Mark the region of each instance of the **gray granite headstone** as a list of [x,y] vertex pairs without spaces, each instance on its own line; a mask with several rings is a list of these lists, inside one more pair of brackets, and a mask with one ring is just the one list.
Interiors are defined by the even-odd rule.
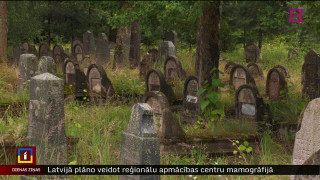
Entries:
[[320,57],[318,53],[313,50],[312,50],[308,52],[305,58],[305,61],[302,68],[302,83],[303,85],[302,94],[305,98],[306,97],[313,99],[319,97],[320,85]]
[[[132,107],[131,112],[131,117],[128,125],[125,130],[122,134],[121,148],[120,153],[120,165],[160,165],[160,151],[159,140],[157,136],[156,132],[153,126],[153,113],[152,109],[148,104],[144,103],[138,103]],[[119,176],[119,180],[125,180],[129,179],[136,180],[160,180],[160,175],[123,175]]]
[[57,74],[56,66],[55,62],[53,58],[48,56],[42,56],[39,61],[38,66],[38,70],[36,74],[38,75],[44,73],[46,73],[47,72],[52,74],[55,75]]
[[66,137],[64,113],[64,85],[63,80],[49,73],[46,73],[36,76],[31,79],[30,88],[30,101],[29,106],[28,129],[29,146],[36,146],[37,152],[37,164],[46,165],[63,165],[67,164],[67,154]]
[[20,57],[18,69],[18,92],[22,92],[27,88],[28,90],[28,83],[27,81],[31,79],[31,77],[35,76],[37,68],[38,61],[36,56],[32,54],[22,54]]
[[249,43],[246,47],[245,45],[244,52],[244,54],[246,62],[254,62],[254,63],[261,59],[261,53],[259,47],[257,45],[253,43]]
[[159,62],[163,62],[170,56],[175,56],[176,54],[176,50],[174,44],[170,41],[164,41],[160,44],[159,49]]
[[86,31],[83,35],[83,47],[84,55],[88,55],[92,56],[95,52],[95,42],[93,33],[89,31]]
[[109,44],[107,36],[106,37],[105,33],[100,33],[98,36],[97,40],[96,57],[96,62],[101,65],[105,65],[109,63],[110,61],[110,55]]
[[[319,112],[320,104],[320,98],[319,98],[312,100],[307,106],[303,114],[302,119],[301,126],[300,130],[296,133],[294,147],[293,152],[293,156],[292,165],[301,165],[305,164],[308,159],[314,154],[320,150],[320,127],[319,123],[320,111]],[[292,180],[296,177],[292,176],[290,177]]]

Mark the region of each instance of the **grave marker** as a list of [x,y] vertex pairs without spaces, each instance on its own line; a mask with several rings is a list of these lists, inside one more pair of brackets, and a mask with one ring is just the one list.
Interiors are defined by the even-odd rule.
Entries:
[[46,43],[42,43],[39,47],[39,58],[41,58],[43,56],[51,56],[50,48],[48,44]]
[[237,65],[237,64],[231,61],[229,61],[225,66],[224,71],[225,73],[230,74],[231,71],[233,67]]
[[178,40],[178,36],[176,32],[172,30],[168,31],[166,34],[165,41],[171,41],[174,45],[176,48],[175,48],[177,51]]
[[305,60],[305,61],[302,68],[302,81],[303,87],[302,91],[303,97],[308,97],[312,99],[319,97],[319,93],[320,89],[319,84],[320,86],[320,56],[313,50],[312,50],[306,55]]
[[159,60],[160,62],[164,62],[169,56],[175,56],[176,54],[176,50],[174,44],[170,41],[164,41],[160,44],[159,49]]
[[181,80],[185,78],[185,73],[180,62],[177,57],[173,56],[169,56],[166,60],[164,65],[165,79],[168,80]]
[[78,64],[75,64],[74,69],[75,67],[75,87],[73,91],[76,98],[80,97],[81,98],[87,96],[87,89],[88,91],[87,82],[87,78],[85,74],[80,69]]
[[283,75],[287,78],[287,77],[291,77],[290,76],[289,72],[287,68],[281,65],[277,65],[273,68],[277,68],[280,72],[281,71]]
[[286,80],[284,74],[277,68],[272,68],[268,73],[267,78],[266,89],[266,93],[269,98],[273,100],[276,100],[282,98],[286,96],[288,92]]
[[30,43],[28,42],[24,42],[22,45],[25,52],[25,53],[30,54],[32,54],[37,55],[38,53],[37,52],[37,48],[36,50],[35,46],[30,45]]
[[261,53],[259,47],[253,43],[249,43],[249,44],[245,46],[244,51],[244,57],[247,63],[248,62],[255,62],[253,63],[257,62],[260,58],[261,60]]
[[57,74],[56,65],[53,58],[48,56],[42,56],[39,61],[37,75],[45,73],[49,73],[55,75]]
[[140,63],[140,69],[139,76],[141,76],[145,77],[147,73],[150,69],[152,69],[154,61],[153,60],[153,56],[151,54],[147,53],[148,54],[144,55],[142,61]]
[[38,61],[36,56],[32,54],[22,54],[20,57],[18,71],[18,92],[22,92],[26,89],[28,89],[28,83],[27,81],[31,79],[31,77],[35,76],[35,75],[37,68]]
[[75,86],[76,82],[75,65],[75,63],[69,59],[66,59],[64,65],[64,69],[65,83],[66,85],[70,85]]
[[76,44],[74,47],[74,55],[77,62],[81,62],[82,61],[84,56],[83,49],[82,45],[80,44]]
[[199,99],[197,95],[196,95],[199,89],[199,81],[197,77],[193,76],[189,76],[186,80],[184,86],[184,94],[183,107],[183,111],[181,114],[182,116],[181,121],[187,123],[192,123],[197,122],[197,117],[199,113],[200,110],[199,105]]
[[247,84],[255,85],[255,82],[247,67],[241,65],[237,65],[233,67],[230,74],[230,84],[233,85],[234,88],[237,89],[242,85]]
[[92,56],[95,52],[95,42],[93,33],[89,31],[86,31],[83,35],[83,54],[86,55]]
[[64,63],[65,58],[67,58],[67,55],[65,54],[63,49],[62,46],[58,45],[55,45],[53,49],[53,57],[56,63],[56,64],[63,65]]
[[158,61],[158,57],[159,53],[157,49],[151,49],[147,51],[149,52],[148,53],[152,55],[153,59],[153,63],[154,62]]
[[264,76],[262,68],[256,63],[251,63],[247,65],[249,71],[255,80],[264,80]]
[[109,63],[110,61],[110,55],[109,44],[107,36],[106,37],[105,33],[101,33],[98,35],[97,42],[96,55],[96,59],[97,63],[101,65],[105,65]]

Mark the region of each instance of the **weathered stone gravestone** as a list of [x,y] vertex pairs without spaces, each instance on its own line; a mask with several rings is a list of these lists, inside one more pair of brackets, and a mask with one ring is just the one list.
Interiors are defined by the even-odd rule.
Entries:
[[163,62],[170,56],[175,56],[176,54],[176,50],[174,44],[170,41],[164,41],[160,44],[159,49],[159,62]]
[[75,86],[76,82],[75,65],[75,63],[69,59],[66,59],[64,63],[64,77],[65,83],[66,85],[70,85]]
[[319,97],[320,85],[320,56],[313,50],[312,50],[306,55],[305,60],[305,61],[302,68],[302,81],[303,87],[302,91],[303,97],[308,97],[312,99]]
[[288,60],[298,59],[299,58],[299,54],[297,50],[295,49],[289,49],[288,54]]
[[241,65],[237,65],[233,67],[230,73],[230,84],[233,85],[234,88],[237,89],[242,85],[247,84],[255,85],[255,82],[247,67]]
[[87,72],[90,65],[95,63],[91,61],[93,60],[91,60],[90,56],[85,56],[83,60],[82,59],[83,70],[84,68],[84,73],[87,77]]
[[93,33],[89,31],[86,31],[83,35],[83,49],[84,55],[87,55],[92,56],[95,52],[95,42]]
[[259,47],[253,43],[249,43],[249,44],[245,46],[244,51],[244,57],[247,63],[248,62],[254,62],[254,63],[261,59],[261,53]]
[[[160,144],[155,130],[153,127],[153,115],[152,108],[148,104],[144,103],[138,103],[132,107],[131,112],[131,117],[128,125],[125,130],[122,134],[121,148],[120,153],[120,165],[160,165]],[[120,175],[118,180],[125,180],[129,179],[138,180],[160,180],[160,175]]]
[[75,67],[75,86],[73,90],[74,95],[77,99],[79,97],[81,98],[87,96],[87,89],[88,91],[87,82],[87,78],[85,74],[80,69],[78,64],[75,64],[74,69]]
[[230,74],[231,71],[233,67],[237,65],[237,64],[231,61],[230,61],[225,65],[224,70],[225,73]]
[[286,78],[289,77],[290,77],[290,76],[289,72],[287,68],[281,65],[277,65],[273,68],[276,68],[283,73],[283,74]]
[[154,126],[154,127],[157,132],[159,138],[162,139],[166,139],[181,140],[185,138],[185,134],[176,118],[173,115],[169,108],[169,104],[168,100],[165,95],[161,92],[157,91],[158,92],[146,92],[143,98],[143,102],[149,104],[153,110]]
[[63,91],[64,87],[63,80],[49,73],[45,73],[31,78],[30,89],[30,95],[28,128],[29,146],[36,146],[37,152],[37,163],[44,165],[58,165],[67,164],[67,157],[66,134],[65,130],[64,107],[64,96]]
[[199,113],[200,108],[199,107],[199,100],[197,95],[196,95],[199,89],[199,82],[197,77],[193,76],[189,76],[186,80],[184,86],[184,93],[183,108],[184,110],[182,114],[183,114],[183,118],[181,118],[182,122],[190,123],[195,122],[196,122],[197,116]]
[[106,37],[105,33],[100,33],[98,36],[97,40],[96,57],[96,62],[101,65],[105,65],[109,63],[110,61],[110,55],[109,44],[107,36]]
[[262,68],[256,63],[251,63],[247,65],[247,66],[249,70],[249,71],[255,80],[264,80],[264,76]]
[[81,62],[83,59],[84,55],[83,48],[81,44],[76,44],[74,47],[74,56],[77,62]]
[[170,102],[174,101],[176,98],[176,97],[172,88],[172,87],[167,84],[165,80],[164,76],[162,72],[158,70],[150,69],[152,70],[149,70],[146,76],[146,92],[155,91],[161,91],[167,97]]
[[60,67],[64,67],[62,66],[64,63],[65,58],[69,57],[65,54],[63,47],[62,49],[62,46],[58,45],[55,45],[53,49],[53,57],[57,65],[60,65]]
[[13,64],[18,65],[19,65],[19,61],[21,54],[22,54],[26,53],[22,45],[16,45],[13,49]]
[[258,91],[256,87],[251,85],[241,85],[236,92],[235,104],[236,106],[236,118],[239,119],[244,118],[248,118],[256,120],[258,122],[263,120],[264,112],[264,104],[263,100]]
[[88,86],[90,97],[93,100],[97,100],[102,98],[102,99],[106,100],[108,97],[113,95],[114,94],[114,90],[110,80],[109,79],[105,71],[101,65],[97,64],[93,64],[89,66],[87,74],[87,78]]
[[179,61],[177,57],[173,56],[169,56],[166,60],[164,65],[165,79],[168,80],[181,80],[185,79],[185,72],[182,68],[181,62]]
[[153,58],[154,57],[150,54],[148,52],[145,56],[144,54],[142,61],[140,63],[140,67],[139,76],[142,77],[142,76],[145,77],[145,76],[150,69],[152,69],[154,63]]
[[75,52],[74,49],[75,51],[75,46],[79,44],[83,47],[83,44],[81,40],[77,38],[76,38],[72,41],[71,46],[71,52],[72,56],[76,57],[75,56]]
[[57,74],[56,65],[53,58],[48,56],[42,56],[39,61],[38,66],[38,70],[36,74],[39,75],[39,74],[48,73],[55,75]]
[[176,32],[172,30],[171,30],[167,32],[165,36],[165,41],[171,41],[174,45],[176,50],[177,50],[178,40],[178,36]]
[[37,55],[38,53],[37,52],[37,48],[36,50],[35,46],[30,45],[30,43],[28,42],[24,42],[22,45],[25,52],[25,53],[30,54],[32,54]]
[[153,58],[153,62],[154,62],[158,61],[158,57],[159,53],[157,49],[150,49],[149,51],[148,49],[148,54],[151,54]]
[[[293,156],[292,165],[309,165],[312,163],[312,159],[310,159],[314,154],[320,150],[320,128],[319,124],[320,110],[319,112],[320,104],[320,98],[319,98],[312,100],[307,106],[302,116],[301,126],[300,130],[296,133],[294,147],[293,152]],[[291,175],[291,179],[297,179],[297,177]],[[318,176],[313,179],[319,179],[319,176]],[[316,163],[316,165],[320,165],[319,163]],[[319,162],[319,158],[317,161]],[[307,178],[303,178],[301,179],[305,179]]]
[[53,56],[51,54],[49,45],[45,43],[44,43],[40,45],[39,48],[39,58],[41,58],[43,56]]
[[28,89],[28,83],[27,81],[31,79],[31,77],[35,76],[35,75],[37,68],[38,61],[36,56],[32,54],[22,54],[20,57],[18,71],[18,92],[22,92],[26,89]]
[[267,78],[266,89],[266,93],[269,98],[273,100],[275,100],[286,97],[286,96],[288,92],[286,79],[283,73],[279,69],[275,68],[272,68],[268,73]]

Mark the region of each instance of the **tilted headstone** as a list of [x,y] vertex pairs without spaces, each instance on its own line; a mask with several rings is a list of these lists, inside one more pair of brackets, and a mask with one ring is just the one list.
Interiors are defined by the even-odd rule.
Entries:
[[[318,99],[313,99],[307,106],[302,116],[301,126],[299,131],[296,133],[293,152],[293,156],[292,165],[301,165],[305,164],[308,159],[313,155],[320,150],[320,133],[319,128],[320,128],[319,124],[320,110],[319,112],[320,104],[320,98],[316,98]],[[295,179],[295,177],[291,175],[291,179]]]
[[[132,107],[131,112],[131,117],[128,125],[122,135],[120,155],[120,165],[160,165],[160,149],[159,140],[157,136],[156,132],[153,126],[153,113],[151,108],[148,104],[144,103],[138,103]],[[125,180],[129,179],[136,180],[160,180],[160,175],[120,175],[118,180]]]
[[302,68],[302,82],[303,86],[302,93],[304,97],[308,97],[312,99],[319,97],[320,85],[320,56],[313,50],[312,50],[306,55],[305,60],[305,61]]
[[55,62],[53,58],[48,56],[42,56],[39,61],[38,66],[38,70],[36,74],[39,75],[39,74],[48,73],[55,75],[57,74],[57,71]]
[[255,80],[264,80],[264,76],[262,68],[256,63],[251,63],[247,65],[249,71]]
[[98,36],[97,40],[96,57],[96,59],[95,57],[97,63],[104,66],[110,62],[110,55],[109,44],[107,36],[106,37],[105,33],[100,33]]
[[140,68],[139,75],[141,78],[141,76],[145,77],[147,73],[150,69],[152,69],[154,63],[153,58],[154,57],[150,54],[148,52],[145,56],[144,54],[142,61],[141,60],[140,65],[139,69]]
[[159,49],[159,62],[163,62],[170,56],[175,56],[176,54],[176,50],[174,44],[170,41],[164,41],[160,44]]
[[287,68],[281,65],[277,65],[273,67],[276,68],[283,73],[286,78],[289,77],[290,77],[290,76],[289,72]]
[[249,44],[245,46],[244,51],[244,57],[247,63],[248,62],[254,62],[254,63],[261,59],[261,53],[259,47],[253,43],[249,43]]
[[61,67],[63,67],[64,61],[68,56],[65,53],[63,47],[59,45],[55,45],[53,49],[53,57],[55,61],[55,63]]
[[88,68],[87,77],[88,87],[90,96],[93,100],[103,98],[101,99],[106,99],[114,94],[114,90],[110,80],[109,79],[105,71],[101,65],[97,64],[93,64]]
[[153,62],[159,61],[158,60],[159,53],[157,49],[150,49],[149,51],[148,49],[148,54],[151,54],[153,58]]
[[149,70],[146,76],[146,92],[155,91],[161,91],[167,97],[170,102],[174,101],[176,98],[176,97],[172,88],[172,87],[167,84],[165,80],[164,76],[162,72],[158,70],[150,69],[152,70]]
[[275,100],[286,97],[286,96],[288,92],[286,79],[283,73],[277,68],[272,68],[268,73],[267,78],[266,89],[266,93],[269,98],[273,100]]
[[165,41],[170,41],[174,44],[175,48],[175,50],[177,50],[178,40],[178,36],[176,32],[172,30],[170,31],[168,31],[165,36]]
[[230,84],[233,85],[234,88],[237,89],[242,85],[247,84],[255,85],[255,82],[252,76],[247,67],[241,65],[237,65],[233,67],[230,73]]
[[185,138],[185,134],[176,118],[173,115],[169,108],[170,108],[168,100],[165,95],[161,92],[157,91],[158,92],[147,92],[145,93],[143,98],[143,102],[149,104],[153,110],[154,126],[154,127],[157,132],[159,138],[162,139],[170,139],[181,140]]
[[75,65],[75,64],[72,60],[68,59],[66,59],[64,63],[64,77],[65,83],[66,85],[70,85],[75,86],[76,82]]
[[84,55],[88,55],[92,56],[95,52],[95,42],[93,33],[89,31],[86,31],[83,35],[83,49]]
[[164,65],[165,79],[168,80],[180,80],[185,79],[185,73],[180,62],[177,57],[173,56],[169,56],[166,60]]
[[63,165],[67,164],[67,154],[66,137],[64,113],[64,85],[63,80],[49,73],[46,73],[36,76],[31,79],[30,88],[30,95],[28,128],[29,146],[36,146],[37,154],[37,163],[43,165]]
[[186,80],[184,84],[184,91],[183,110],[184,110],[182,114],[183,116],[183,118],[181,118],[181,121],[188,123],[196,122],[197,117],[199,113],[200,108],[199,107],[199,97],[196,95],[199,89],[199,81],[197,77],[193,76],[189,76]]
[[295,49],[289,49],[288,54],[288,60],[298,59],[299,58],[299,54],[297,50]]
[[256,87],[251,85],[242,85],[237,89],[236,94],[235,100],[236,114],[236,118],[239,119],[243,118],[256,120],[258,122],[263,120],[264,112],[264,105],[265,107],[263,100],[258,91]]
[[42,43],[39,47],[39,58],[41,58],[43,56],[51,56],[50,48],[48,44],[46,43]]
[[230,74],[231,71],[233,67],[237,65],[237,64],[231,61],[230,61],[225,65],[224,70],[225,73]]
[[32,54],[22,54],[20,57],[18,69],[18,92],[22,92],[27,88],[28,90],[28,83],[27,81],[31,79],[31,77],[35,76],[35,75],[37,68],[38,61],[36,56]]

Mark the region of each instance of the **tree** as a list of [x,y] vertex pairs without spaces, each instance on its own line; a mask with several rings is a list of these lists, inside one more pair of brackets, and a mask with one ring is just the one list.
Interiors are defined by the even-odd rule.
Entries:
[[0,1],[0,61],[3,60],[7,60],[7,2],[5,1]]

